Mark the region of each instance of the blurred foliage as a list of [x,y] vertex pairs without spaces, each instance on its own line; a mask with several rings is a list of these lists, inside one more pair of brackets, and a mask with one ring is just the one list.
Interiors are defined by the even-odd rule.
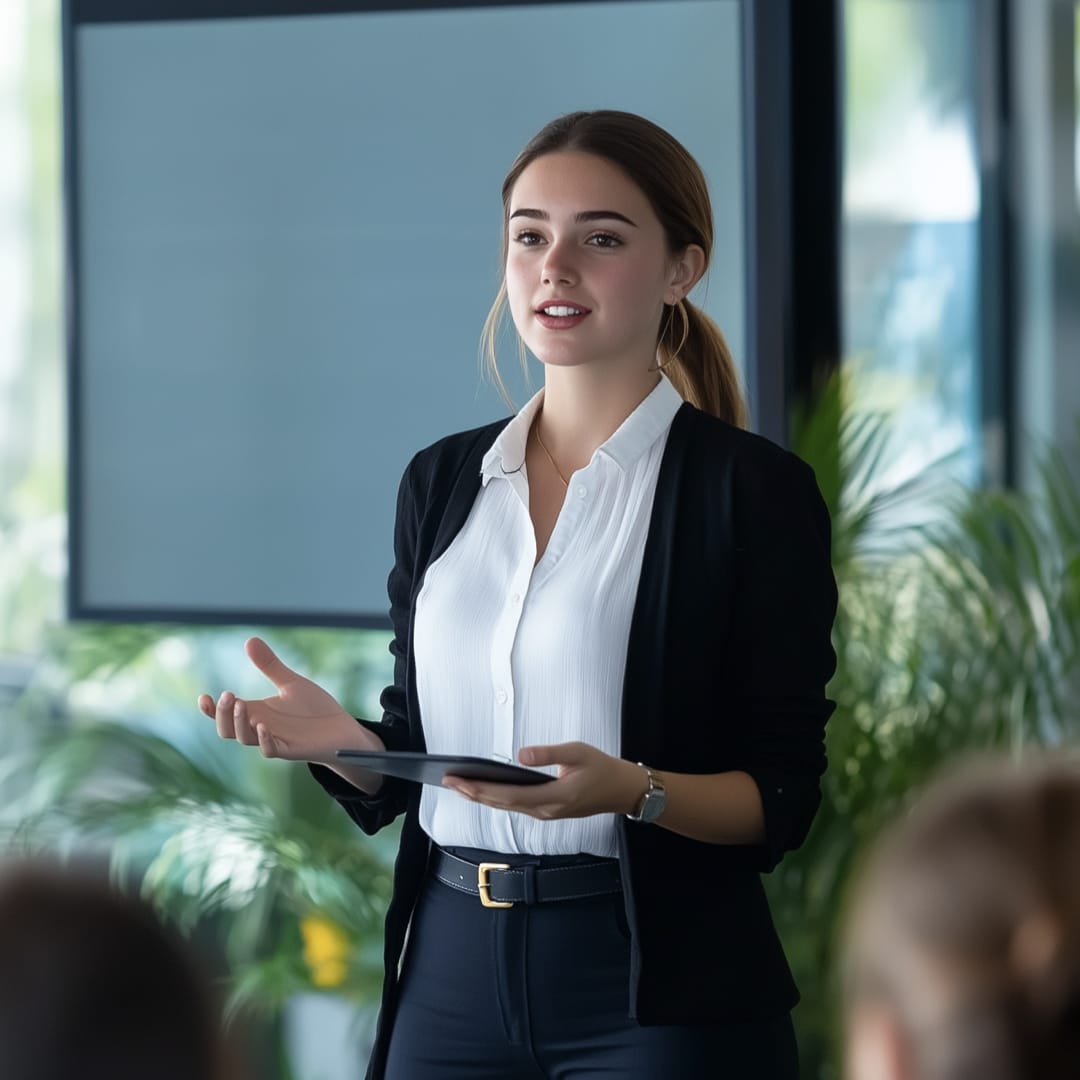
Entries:
[[[10,774],[26,777],[18,796],[19,813],[6,826],[8,844],[21,848],[106,853],[119,882],[136,881],[161,912],[189,933],[207,922],[220,929],[232,984],[230,1007],[273,1013],[295,992],[326,988],[325,955],[313,957],[310,930],[315,926],[344,944],[349,959],[332,983],[331,992],[363,1006],[377,1000],[382,974],[381,935],[396,839],[394,831],[360,844],[355,826],[299,765],[262,759],[255,751],[218,740],[212,723],[195,710],[196,680],[210,678],[215,693],[224,687],[220,678],[210,674],[226,651],[232,667],[242,655],[236,631],[150,626],[75,624],[52,635],[52,665],[70,678],[64,723],[38,724],[32,707],[15,710],[25,727],[34,728],[22,754],[6,758]],[[320,679],[351,708],[376,694],[387,678],[386,634],[313,630],[281,630],[268,634],[289,662]],[[79,706],[79,688],[96,687],[89,708]],[[112,702],[120,720],[102,718]]]
[[990,490],[968,491],[952,484],[948,458],[904,481],[881,483],[895,452],[885,415],[866,414],[849,403],[847,383],[838,377],[796,424],[795,449],[813,465],[832,514],[834,566],[841,594],[833,637],[839,665],[828,692],[838,705],[826,731],[830,766],[823,780],[823,802],[805,845],[766,880],[771,904],[804,998],[795,1013],[806,1078],[831,1080],[840,1074],[838,958],[844,899],[855,866],[877,833],[950,757],[986,748],[1021,754],[1025,748],[1076,739],[1080,724],[1077,690],[1080,637],[1080,481],[1061,454],[1051,447],[1042,451],[1039,486],[1029,494]]
[[16,97],[0,104],[5,117],[0,163],[4,241],[17,241],[11,286],[0,303],[0,342],[15,344],[15,355],[0,355],[0,652],[32,654],[39,648],[42,625],[60,616],[62,593],[57,584],[65,569],[63,366],[62,343],[64,326],[60,266],[61,245],[59,15],[58,0],[24,0],[24,12],[6,11],[0,22],[6,33],[23,35],[10,45],[15,82],[7,87]]

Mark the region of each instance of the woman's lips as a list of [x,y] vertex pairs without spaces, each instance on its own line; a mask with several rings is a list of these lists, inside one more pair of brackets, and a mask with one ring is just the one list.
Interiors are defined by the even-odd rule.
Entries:
[[590,310],[577,305],[558,302],[552,302],[543,305],[535,311],[536,317],[542,326],[549,329],[558,330],[571,328],[579,324],[590,314]]

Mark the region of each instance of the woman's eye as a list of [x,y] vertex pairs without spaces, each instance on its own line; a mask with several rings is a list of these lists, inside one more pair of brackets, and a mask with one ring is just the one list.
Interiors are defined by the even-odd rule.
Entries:
[[620,238],[611,233],[595,233],[590,236],[587,241],[588,243],[601,248],[612,248],[621,246],[622,242]]
[[534,246],[541,242],[542,238],[537,232],[529,230],[524,230],[517,233],[513,238],[515,242],[528,246]]

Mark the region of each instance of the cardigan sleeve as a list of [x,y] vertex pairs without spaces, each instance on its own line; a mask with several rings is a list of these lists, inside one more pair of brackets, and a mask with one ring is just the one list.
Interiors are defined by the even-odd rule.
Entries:
[[774,448],[751,464],[740,461],[734,490],[735,562],[733,633],[738,661],[734,701],[739,735],[739,767],[757,783],[764,811],[765,841],[744,852],[756,868],[764,873],[775,868],[785,852],[802,845],[821,800],[820,779],[826,768],[825,725],[835,706],[826,696],[826,687],[837,666],[830,636],[837,606],[837,590],[831,564],[831,528],[829,515],[811,469],[793,454]]
[[[388,647],[394,659],[394,682],[384,689],[380,697],[383,714],[382,721],[357,720],[364,726],[380,737],[388,750],[418,749],[412,744],[407,705],[407,662],[412,589],[416,558],[419,512],[414,479],[416,458],[406,469],[399,486],[394,532],[394,565],[387,580],[393,636]],[[367,834],[373,834],[406,810],[409,788],[408,781],[386,776],[377,794],[369,797],[325,766],[310,764],[312,774],[330,795],[338,800],[355,823]]]

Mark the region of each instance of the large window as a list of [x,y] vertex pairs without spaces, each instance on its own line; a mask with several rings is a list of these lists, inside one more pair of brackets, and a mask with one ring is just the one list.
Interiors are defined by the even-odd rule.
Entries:
[[843,354],[864,404],[889,410],[895,420],[898,452],[895,467],[907,473],[949,453],[957,476],[974,481],[980,470],[979,242],[980,192],[976,147],[973,12],[968,0],[850,0],[845,5],[846,104],[844,125],[845,157],[843,184]]

